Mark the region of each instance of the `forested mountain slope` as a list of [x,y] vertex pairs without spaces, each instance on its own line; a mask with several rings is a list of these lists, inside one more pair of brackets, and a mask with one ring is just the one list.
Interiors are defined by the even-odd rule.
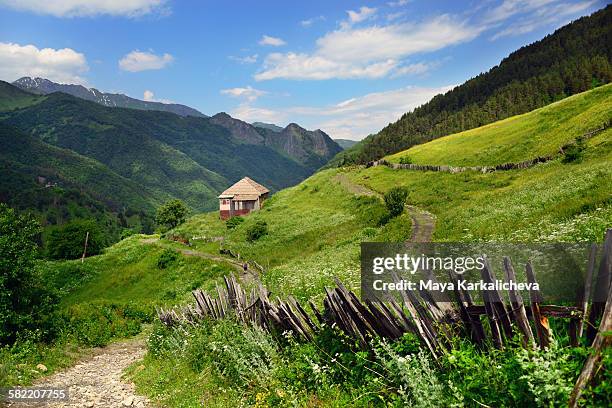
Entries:
[[[117,240],[122,228],[151,232],[153,228],[152,217],[156,207],[173,198],[184,200],[193,212],[217,209],[217,195],[240,178],[249,176],[274,191],[296,184],[310,175],[328,159],[317,156],[315,161],[309,155],[298,156],[303,151],[316,155],[309,133],[331,140],[321,132],[308,132],[304,139],[293,143],[304,143],[304,148],[293,153],[282,144],[267,143],[266,138],[254,126],[222,114],[209,118],[177,115],[169,112],[149,111],[105,106],[63,93],[33,95],[0,80],[0,169],[1,173],[0,200],[15,208],[34,212],[45,226],[58,225],[77,219],[94,219]],[[331,141],[331,151],[320,153],[329,159],[340,148]],[[242,129],[254,136],[253,140],[245,139],[234,129]]]
[[343,152],[333,159],[330,165],[337,165],[366,162],[442,136],[481,126],[502,119],[529,111],[612,80],[612,5],[563,27],[539,41],[513,52],[498,65],[442,95],[437,95],[429,102],[404,115],[397,121],[389,125],[368,140]]

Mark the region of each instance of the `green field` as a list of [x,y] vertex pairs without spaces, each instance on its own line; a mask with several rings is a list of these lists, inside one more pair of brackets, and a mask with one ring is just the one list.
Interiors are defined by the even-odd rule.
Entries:
[[575,95],[528,113],[511,117],[485,126],[436,139],[432,141],[386,157],[389,162],[399,163],[402,158],[409,158],[412,163],[421,164],[463,166],[484,166],[525,161],[540,156],[555,155],[561,147],[571,142],[577,137],[608,123],[612,118],[612,83],[595,89]]
[[[310,299],[320,303],[325,287],[333,285],[333,277],[339,277],[350,288],[359,292],[360,243],[366,241],[406,241],[411,235],[411,219],[408,212],[386,223],[382,194],[399,185],[408,189],[408,203],[434,214],[436,224],[434,241],[501,241],[524,242],[557,241],[601,241],[606,228],[612,228],[612,129],[608,129],[587,140],[579,158],[568,163],[559,157],[528,169],[485,173],[468,171],[458,174],[391,169],[385,166],[330,169],[319,172],[298,185],[274,194],[260,211],[248,215],[238,227],[229,230],[216,212],[195,215],[160,239],[158,235],[135,235],[105,250],[103,254],[80,261],[42,263],[43,274],[62,292],[61,308],[73,324],[71,335],[80,344],[101,344],[140,332],[142,324],[153,321],[153,307],[186,304],[194,287],[210,290],[227,274],[236,271],[234,266],[220,258],[219,249],[227,248],[265,267],[261,279],[271,292],[271,297],[292,295],[302,301]],[[585,348],[568,349],[566,334],[555,333],[560,348],[527,356],[520,348],[482,353],[469,344],[459,344],[434,369],[409,336],[387,350],[380,344],[377,355],[359,354],[351,343],[335,332],[324,331],[312,344],[274,338],[228,321],[206,323],[201,327],[175,332],[155,323],[148,341],[149,354],[127,372],[140,392],[170,407],[195,407],[205,401],[211,406],[266,405],[295,406],[403,406],[425,392],[430,405],[478,406],[472,400],[492,406],[554,406],[564,400],[586,355]],[[552,117],[558,109],[562,122],[573,121],[579,133],[609,119],[610,86],[567,99],[536,112],[435,141],[419,147],[419,154],[408,153],[429,165],[441,150],[453,151],[453,164],[473,164],[474,151],[487,151],[480,156],[490,164],[525,159],[530,146],[541,146],[540,155],[576,137],[537,127],[542,110]],[[15,380],[24,371],[17,367],[16,352],[4,351],[1,360],[13,383],[31,380]],[[246,231],[258,221],[266,221],[269,233],[253,242],[246,241]],[[498,138],[519,144],[516,148],[497,151],[485,148]],[[170,247],[179,255],[167,268],[160,269],[157,262]],[[67,364],[65,345],[56,352],[40,358]],[[397,356],[412,353],[411,366],[397,366]],[[594,119],[588,123],[573,118],[578,111],[591,112]],[[167,239],[173,235],[189,239],[190,247]],[[542,392],[552,383],[555,393]],[[397,392],[397,386],[407,387],[404,395]],[[181,255],[178,251],[191,251],[192,256]],[[461,147],[465,136],[468,147]]]

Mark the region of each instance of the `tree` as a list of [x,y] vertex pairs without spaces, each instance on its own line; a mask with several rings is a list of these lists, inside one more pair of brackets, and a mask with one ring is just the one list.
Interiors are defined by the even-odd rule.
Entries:
[[34,266],[34,261],[38,254],[38,247],[37,242],[41,229],[39,223],[30,216],[20,215],[6,205],[0,202],[0,345],[10,343],[14,341],[18,332],[23,332],[41,327],[45,318],[50,315],[51,308],[55,303],[55,298],[43,285],[43,280],[39,278]]
[[183,223],[188,212],[186,205],[180,200],[175,199],[167,202],[157,210],[156,221],[158,225],[171,229]]
[[408,193],[406,189],[402,187],[395,187],[388,191],[384,194],[384,198],[385,204],[390,215],[390,217],[395,217],[399,215],[404,211],[404,207]]
[[51,259],[76,259],[82,256],[85,246],[85,242],[87,238],[87,249],[86,254],[87,256],[99,254],[106,244],[106,240],[96,222],[89,220],[75,220],[61,226],[56,227],[51,230],[46,240],[47,254]]

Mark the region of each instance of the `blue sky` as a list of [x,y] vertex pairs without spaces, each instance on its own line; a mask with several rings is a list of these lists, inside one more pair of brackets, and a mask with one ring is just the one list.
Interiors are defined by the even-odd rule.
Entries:
[[249,122],[258,120],[283,125],[294,122],[311,129],[320,128],[335,138],[362,139],[432,97],[494,66],[515,49],[539,39],[572,20],[602,8],[607,2],[598,0],[547,0],[429,1],[408,0],[370,1],[255,1],[87,0],[0,0],[0,80],[12,81],[22,76],[41,76],[62,83],[79,83],[108,92],[118,92],[142,99],[177,102],[191,106],[209,115],[222,111]]

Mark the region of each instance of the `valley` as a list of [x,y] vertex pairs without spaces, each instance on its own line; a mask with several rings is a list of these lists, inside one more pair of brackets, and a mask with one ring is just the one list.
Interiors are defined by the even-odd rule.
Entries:
[[[81,76],[109,65],[66,49],[55,51],[78,68],[64,77],[38,67],[0,82],[0,387],[61,387],[69,390],[71,399],[49,406],[270,407],[604,407],[612,403],[612,270],[612,77],[610,47],[612,5],[583,12],[567,25],[551,27],[532,43],[514,36],[529,34],[520,18],[550,5],[503,4],[461,18],[446,13],[424,23],[408,23],[412,2],[393,2],[343,12],[340,22],[324,17],[300,21],[296,37],[263,35],[254,45],[227,52],[241,34],[241,12],[232,10],[232,36],[224,37],[223,57],[211,58],[217,46],[201,42],[202,56],[176,48],[173,54],[136,47],[100,74],[99,83],[146,89],[142,100],[120,91],[101,92]],[[381,265],[409,247],[425,258],[428,247],[445,252],[452,244],[472,246],[482,262],[474,271],[477,284],[460,278],[465,271],[451,265],[441,281],[427,265],[417,289],[402,286],[401,267]],[[153,97],[170,92],[164,70],[187,83],[186,59],[199,68],[197,82],[215,82],[213,94],[207,85],[185,95],[191,106]],[[443,57],[453,46],[469,54],[496,47],[514,50],[495,65]],[[333,24],[335,28],[315,41],[316,51],[285,51],[319,24]],[[146,38],[149,28],[186,15],[131,14],[124,26],[140,25]],[[369,253],[378,243],[381,270],[372,272],[387,291],[369,299]],[[450,70],[466,77],[475,68],[483,72],[441,94],[435,86]],[[484,39],[477,37],[516,13],[516,24]],[[350,65],[354,37],[373,46],[361,50],[357,65]],[[424,44],[428,47],[380,59],[375,54]],[[117,15],[99,10],[88,19],[117,23]],[[78,8],[64,22],[74,29],[88,8]],[[528,248],[524,262],[504,249],[519,244]],[[256,64],[252,86],[236,81]],[[251,9],[248,26],[256,26],[266,19]],[[448,27],[461,39],[442,45]],[[539,244],[547,244],[555,260],[537,263],[547,255]],[[216,101],[226,112],[203,114]],[[211,5],[210,13],[225,24],[225,15]],[[380,109],[401,113],[389,122]],[[498,250],[504,254],[503,262],[489,263]],[[434,92],[419,106],[417,93]],[[352,140],[356,128],[363,132],[361,141]],[[353,87],[371,93],[353,97]],[[422,63],[416,59],[433,53],[435,58]],[[467,25],[478,15],[478,30]],[[213,32],[222,28],[197,22]],[[395,88],[371,86],[386,81]],[[382,122],[375,132],[362,131]],[[169,1],[167,11],[180,7]],[[383,14],[388,9],[407,13]]]

